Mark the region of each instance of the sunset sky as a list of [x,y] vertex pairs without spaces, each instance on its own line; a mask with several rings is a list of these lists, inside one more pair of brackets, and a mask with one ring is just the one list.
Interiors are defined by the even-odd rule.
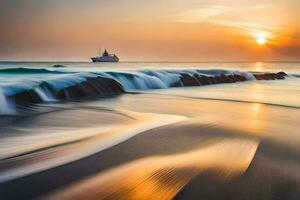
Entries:
[[0,5],[0,60],[65,60],[88,61],[89,57],[97,54],[99,44],[118,54],[122,60],[135,61],[237,61],[248,60],[253,61],[276,60],[300,60],[300,0],[294,0],[168,0],[1,0]]

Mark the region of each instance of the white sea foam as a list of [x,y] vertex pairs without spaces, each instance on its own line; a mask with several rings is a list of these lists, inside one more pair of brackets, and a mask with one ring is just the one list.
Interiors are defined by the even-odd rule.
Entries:
[[2,89],[0,87],[0,114],[3,115],[7,115],[14,114],[15,112],[15,110],[13,104],[11,103],[7,100],[5,95],[4,94]]

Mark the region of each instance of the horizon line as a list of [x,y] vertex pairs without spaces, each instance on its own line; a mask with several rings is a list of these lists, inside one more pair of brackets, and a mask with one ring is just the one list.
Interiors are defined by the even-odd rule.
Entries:
[[[274,62],[281,63],[279,62],[285,63],[283,62],[290,63],[296,63],[300,62],[300,60],[260,60],[256,61],[250,60],[234,60],[230,61],[226,60],[218,60],[212,61],[214,60],[200,61],[192,61],[194,60],[187,61],[177,60],[179,61],[165,60],[160,61],[158,60],[125,60],[118,62],[121,63],[257,63],[261,62],[270,63]],[[0,63],[93,63],[93,62],[77,60],[0,60]]]

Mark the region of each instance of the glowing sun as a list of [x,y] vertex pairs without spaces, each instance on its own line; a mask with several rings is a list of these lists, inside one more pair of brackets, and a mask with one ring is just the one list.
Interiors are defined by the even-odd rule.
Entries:
[[267,40],[266,38],[261,36],[262,37],[258,37],[256,41],[258,43],[256,44],[262,45],[266,44]]

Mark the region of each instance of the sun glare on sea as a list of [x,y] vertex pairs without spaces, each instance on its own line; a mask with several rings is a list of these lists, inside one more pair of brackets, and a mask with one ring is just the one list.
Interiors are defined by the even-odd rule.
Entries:
[[265,37],[261,36],[259,37],[258,37],[256,41],[258,43],[256,44],[262,45],[266,44],[267,40]]

